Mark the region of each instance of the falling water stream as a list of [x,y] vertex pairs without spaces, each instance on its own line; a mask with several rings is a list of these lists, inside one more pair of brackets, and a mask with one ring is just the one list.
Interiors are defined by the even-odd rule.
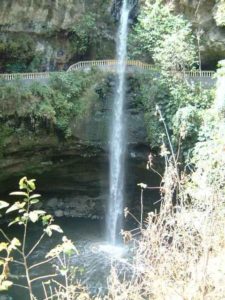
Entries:
[[124,164],[125,142],[125,128],[124,111],[125,89],[125,74],[126,68],[127,46],[128,21],[129,17],[129,7],[128,0],[124,0],[122,5],[120,21],[117,37],[117,58],[118,62],[116,71],[117,77],[117,89],[115,92],[113,107],[113,114],[112,127],[110,141],[110,189],[107,222],[107,238],[110,244],[115,245],[117,241],[117,237],[122,225],[122,217],[124,197],[123,193],[124,181]]

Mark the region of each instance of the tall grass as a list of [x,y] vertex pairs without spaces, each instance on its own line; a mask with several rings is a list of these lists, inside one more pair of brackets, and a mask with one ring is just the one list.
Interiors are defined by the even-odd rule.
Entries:
[[177,196],[179,199],[179,205],[173,205],[174,191],[177,181],[176,177],[177,173],[172,163],[169,163],[164,178],[161,209],[159,213],[149,213],[144,227],[141,231],[140,239],[134,241],[136,247],[136,251],[132,261],[132,273],[127,280],[118,276],[118,270],[112,269],[109,285],[109,299],[124,300],[158,299],[179,300],[183,299],[187,300],[196,299],[225,299],[225,200],[219,191],[214,190],[213,187],[208,188],[201,186],[201,182],[198,186],[189,185],[183,181],[183,188]]

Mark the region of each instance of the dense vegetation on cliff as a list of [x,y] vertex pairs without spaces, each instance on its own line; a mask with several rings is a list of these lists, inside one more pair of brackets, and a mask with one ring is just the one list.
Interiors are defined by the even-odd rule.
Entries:
[[57,73],[53,75],[48,83],[33,82],[31,85],[21,84],[20,80],[12,83],[5,82],[1,82],[0,93],[1,102],[0,106],[2,126],[8,126],[11,130],[20,131],[23,127],[29,131],[29,129],[37,132],[39,128],[44,128],[47,130],[60,131],[66,137],[71,136],[70,127],[70,123],[73,119],[74,122],[78,120],[80,116],[84,117],[91,105],[97,105],[97,99],[98,95],[95,91],[95,84],[103,78],[103,74],[93,71],[88,73],[80,72],[72,73]]

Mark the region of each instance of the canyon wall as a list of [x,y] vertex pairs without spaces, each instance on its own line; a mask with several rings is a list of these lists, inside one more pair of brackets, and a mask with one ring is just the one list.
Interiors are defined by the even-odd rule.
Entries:
[[205,69],[215,68],[219,60],[224,59],[225,55],[225,2],[222,0],[174,0],[170,1],[166,1],[177,14],[182,14],[191,21],[195,33],[199,38],[199,42],[203,65]]
[[84,0],[9,0],[2,0],[0,6],[0,72],[12,71],[37,70],[42,71],[60,69],[66,69],[69,64],[81,59],[109,58],[114,56],[114,19],[111,15],[112,4],[110,0],[98,0],[94,1]]
[[[119,17],[119,12],[121,4],[121,0],[59,0],[2,0],[0,3],[0,72],[33,71],[57,70],[65,69],[71,64],[79,60],[113,58],[115,46],[115,32],[116,22]],[[204,68],[215,68],[218,61],[224,58],[225,48],[225,12],[223,0],[165,0],[165,4],[170,6],[174,13],[183,15],[190,20],[193,25],[194,32],[198,35],[201,54]],[[138,12],[146,1],[140,0],[137,6],[138,1],[134,1],[135,6],[131,14],[131,19],[135,22]]]

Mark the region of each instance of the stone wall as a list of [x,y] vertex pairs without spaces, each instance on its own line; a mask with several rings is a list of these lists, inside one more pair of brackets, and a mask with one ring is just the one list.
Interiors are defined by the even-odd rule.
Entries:
[[[202,58],[204,68],[212,69],[210,68],[216,68],[217,62],[225,57],[225,23],[221,20],[225,20],[225,3],[221,3],[224,1],[218,0],[173,0],[169,2],[176,13],[182,14],[186,17],[192,22],[195,33],[199,36],[200,43],[200,47]],[[222,12],[222,4],[224,8]]]
[[[39,70],[46,70],[65,69],[69,64],[78,60],[107,57],[114,57],[114,20],[111,14],[111,0],[97,0],[95,1],[85,0],[7,0],[2,0],[0,3],[0,40],[3,45],[7,41],[16,43],[20,34],[25,44],[31,39],[34,41],[35,52],[33,56],[40,57]],[[84,18],[88,18],[94,22],[89,28],[84,28],[88,21]],[[18,46],[12,50],[19,50],[21,41],[18,41]],[[9,53],[3,54],[6,60]],[[82,43],[85,37],[85,48]],[[18,62],[21,57],[17,57]],[[29,60],[25,62],[28,64]]]

